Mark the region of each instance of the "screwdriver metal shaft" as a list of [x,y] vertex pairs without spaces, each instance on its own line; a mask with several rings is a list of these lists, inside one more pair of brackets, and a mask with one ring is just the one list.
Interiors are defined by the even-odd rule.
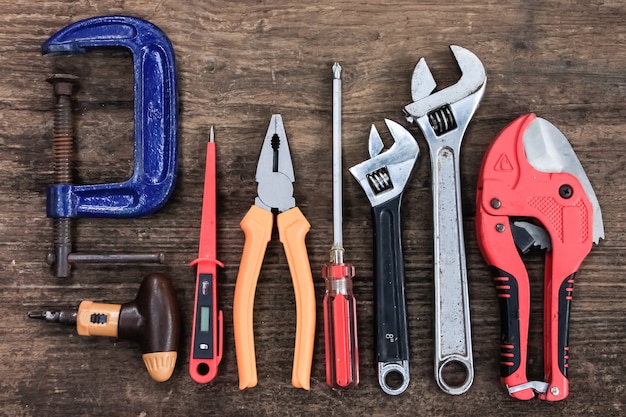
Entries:
[[323,267],[322,274],[326,283],[326,291],[324,299],[324,314],[326,361],[326,379],[327,385],[333,388],[355,388],[359,382],[358,350],[356,316],[356,302],[352,289],[352,279],[355,273],[354,265],[344,263],[344,254],[342,230],[342,188],[341,123],[341,66],[335,62],[332,68],[333,73],[333,243],[330,253],[330,262]]

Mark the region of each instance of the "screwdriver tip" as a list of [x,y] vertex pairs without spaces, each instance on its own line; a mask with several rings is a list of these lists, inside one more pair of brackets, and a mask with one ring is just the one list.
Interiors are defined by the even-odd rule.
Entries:
[[212,142],[216,141],[215,140],[214,133],[214,128],[215,127],[211,126],[210,131],[209,141]]
[[29,318],[38,319],[45,319],[46,315],[44,311],[40,310],[36,310],[34,311],[30,311],[28,312],[28,316]]
[[332,68],[335,80],[336,79],[340,79],[341,77],[341,72],[342,68],[340,64],[337,62],[335,62]]

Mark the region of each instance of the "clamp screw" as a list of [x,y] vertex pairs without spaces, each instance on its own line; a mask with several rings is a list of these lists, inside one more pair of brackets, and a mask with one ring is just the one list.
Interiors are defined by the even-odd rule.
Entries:
[[[72,184],[73,146],[73,122],[71,106],[71,97],[78,82],[78,77],[70,74],[55,74],[46,80],[52,84],[55,100],[53,133],[54,131],[53,146],[53,166],[54,184]],[[71,250],[71,226],[69,218],[56,218],[54,222],[54,253],[47,254],[47,263],[55,264],[56,276],[66,278],[70,273],[70,265],[67,258]]]

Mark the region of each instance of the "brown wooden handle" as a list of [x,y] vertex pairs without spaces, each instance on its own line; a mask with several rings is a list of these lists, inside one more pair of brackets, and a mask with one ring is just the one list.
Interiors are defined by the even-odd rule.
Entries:
[[128,303],[122,304],[119,319],[118,334],[120,338],[139,341],[144,358],[149,354],[170,352],[167,356],[171,359],[162,362],[162,366],[166,371],[155,369],[153,365],[147,368],[155,380],[164,380],[163,373],[168,374],[166,380],[170,376],[175,364],[175,355],[173,361],[170,357],[178,351],[180,337],[180,309],[174,288],[170,280],[166,275],[159,273],[151,273],[143,279],[135,299]]

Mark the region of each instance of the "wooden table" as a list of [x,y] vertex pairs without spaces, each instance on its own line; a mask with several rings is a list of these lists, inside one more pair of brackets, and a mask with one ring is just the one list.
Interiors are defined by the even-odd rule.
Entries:
[[[626,5],[618,1],[491,1],[358,3],[323,1],[299,4],[293,1],[13,2],[0,2],[0,259],[0,415],[35,416],[348,415],[484,416],[489,415],[624,415],[626,411],[626,366],[622,346],[626,325],[623,237],[626,232],[624,209],[625,124]],[[411,384],[403,396],[386,396],[377,385],[374,352],[373,258],[370,207],[359,185],[346,174],[344,192],[344,229],[347,260],[355,264],[361,373],[360,389],[339,393],[326,388],[321,301],[325,290],[319,268],[327,261],[332,235],[331,160],[331,64],[339,60],[343,66],[343,131],[345,168],[367,159],[367,135],[372,122],[382,128],[384,117],[404,123],[402,109],[410,100],[410,78],[417,60],[425,55],[440,86],[454,83],[459,75],[447,46],[451,43],[466,47],[480,57],[488,74],[486,95],[466,134],[461,155],[464,214],[476,377],[471,390],[456,398],[440,392],[433,377],[432,217],[429,162],[423,137],[412,127],[422,152],[403,200],[403,231],[411,354]],[[532,111],[554,123],[567,136],[585,168],[603,209],[606,237],[585,260],[576,283],[570,333],[570,397],[559,403],[511,400],[499,385],[499,309],[492,280],[477,247],[474,225],[476,180],[483,153],[499,131],[517,116]],[[152,21],[167,33],[175,47],[180,91],[179,167],[176,191],[163,209],[146,218],[125,220],[81,219],[75,222],[75,250],[97,252],[131,250],[139,252],[167,251],[166,265],[80,265],[69,280],[55,279],[44,260],[52,239],[51,221],[45,216],[46,186],[51,182],[52,95],[45,78],[57,71],[78,74],[82,86],[76,97],[76,180],[81,183],[120,181],[131,175],[133,144],[133,97],[130,53],[119,50],[101,50],[75,57],[40,57],[40,45],[56,31],[79,19],[106,14],[134,15]],[[260,147],[272,113],[283,114],[296,174],[295,198],[312,225],[307,241],[318,303],[318,320],[310,392],[290,387],[295,324],[295,301],[282,245],[276,241],[269,244],[257,291],[254,313],[259,385],[239,392],[232,326],[233,292],[244,239],[238,224],[256,196],[255,170]],[[82,299],[120,303],[132,299],[144,274],[158,270],[169,274],[178,292],[185,327],[174,377],[160,385],[148,378],[137,345],[123,340],[78,337],[72,328],[28,320],[26,312],[44,306],[75,305]],[[187,374],[195,272],[188,264],[197,254],[206,143],[210,126],[215,125],[218,148],[218,256],[225,265],[219,276],[219,300],[225,316],[224,355],[217,379],[205,386],[194,383]],[[542,379],[542,255],[527,259],[533,285],[530,375]]]

